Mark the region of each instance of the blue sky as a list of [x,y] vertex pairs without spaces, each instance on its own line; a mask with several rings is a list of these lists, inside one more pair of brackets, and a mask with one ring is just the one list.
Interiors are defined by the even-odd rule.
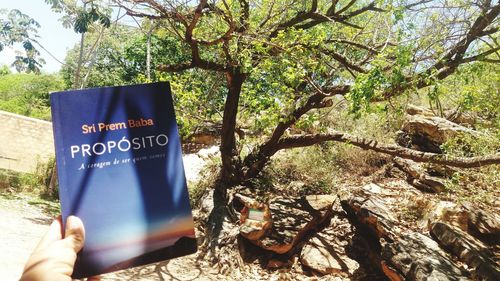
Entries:
[[[40,37],[38,41],[59,60],[63,61],[67,50],[75,45],[79,39],[79,35],[75,33],[72,29],[68,29],[64,28],[59,20],[62,15],[52,12],[49,5],[43,0],[0,0],[0,9],[17,9],[38,21],[41,26],[37,33]],[[42,56],[47,63],[43,66],[42,71],[49,73],[56,72],[60,69],[61,64],[49,56],[47,52],[39,48]],[[11,48],[7,48],[0,53],[0,65],[6,64],[9,65],[13,62],[15,54],[15,50]],[[22,46],[17,46],[17,49],[21,50]]]

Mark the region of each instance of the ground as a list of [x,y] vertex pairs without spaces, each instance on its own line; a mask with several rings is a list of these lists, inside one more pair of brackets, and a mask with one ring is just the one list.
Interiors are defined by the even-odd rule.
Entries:
[[[46,231],[53,218],[55,204],[30,197],[26,195],[20,195],[18,196],[0,197],[0,230],[0,239],[3,243],[0,252],[0,267],[2,274],[2,280],[19,280],[25,263],[29,256],[40,239]],[[216,280],[218,275],[214,272],[203,272],[196,264],[195,256],[194,255],[159,263],[148,266],[139,267],[123,271],[113,274],[106,275],[102,280]]]
[[29,202],[37,202],[25,197],[0,197],[0,240],[2,243],[0,253],[0,267],[3,280],[18,280],[21,274],[25,262],[36,245],[47,229],[52,219],[46,214],[40,206],[29,204]]
[[[0,202],[0,236],[0,241],[5,242],[1,244],[0,255],[0,264],[1,280],[14,281],[20,278],[24,265],[37,243],[47,230],[49,225],[58,212],[56,203],[46,201],[27,195],[0,195]],[[188,256],[144,266],[142,266],[104,275],[102,281],[134,280],[151,281],[156,280],[167,281],[186,281],[190,280],[211,281],[236,280],[223,274],[219,274],[217,269],[211,266],[206,262],[197,260],[195,254]],[[281,272],[264,273],[255,267],[249,267],[243,280],[280,280]]]
[[[46,231],[51,222],[59,213],[59,207],[58,203],[42,200],[33,195],[0,193],[0,241],[4,242],[0,245],[0,266],[1,280],[11,281],[19,279],[26,261],[40,239]],[[127,280],[141,280],[145,281],[154,280],[170,280],[183,281],[192,280],[209,281],[216,280],[221,281],[234,279],[218,273],[218,269],[204,261],[197,260],[197,255],[188,256],[144,266],[134,268],[104,275],[102,281]],[[183,157],[188,182],[198,181],[200,172],[204,165],[206,158],[218,151],[217,146],[202,150],[195,154],[187,154]],[[250,268],[246,276],[252,275],[251,280],[278,280],[280,273],[276,273],[274,277],[258,272],[253,273],[254,268]]]

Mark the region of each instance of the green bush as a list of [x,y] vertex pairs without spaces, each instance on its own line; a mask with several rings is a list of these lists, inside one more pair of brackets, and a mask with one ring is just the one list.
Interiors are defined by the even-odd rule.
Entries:
[[[472,169],[460,169],[453,173],[452,177],[445,182],[445,186],[449,199],[459,201],[469,201],[491,205],[495,205],[497,199],[500,195],[500,171],[497,166],[493,165]],[[488,131],[482,131],[479,135],[475,136],[463,134],[449,140],[441,146],[445,153],[456,156],[469,157],[491,155],[500,151],[500,143],[499,132],[494,133],[490,130]]]
[[50,120],[50,112],[49,93],[55,91],[63,90],[63,80],[57,75],[53,75],[19,74],[6,74],[1,77],[0,82],[0,110],[2,110],[27,116],[46,120]]
[[58,188],[56,184],[52,191],[50,188],[50,183],[53,172],[55,161],[54,157],[46,162],[38,161],[35,171],[32,173],[23,173],[0,169],[0,191],[12,193],[30,193],[41,196],[46,199],[55,200],[58,198]]

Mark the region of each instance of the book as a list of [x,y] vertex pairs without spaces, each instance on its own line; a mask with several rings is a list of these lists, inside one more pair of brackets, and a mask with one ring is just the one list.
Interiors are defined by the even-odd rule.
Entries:
[[78,255],[72,278],[82,278],[168,259],[193,253],[197,250],[192,215],[182,159],[182,154],[170,88],[167,82],[147,84],[54,92],[50,96],[59,184],[59,192],[63,221],[70,215],[78,216],[83,222],[86,232],[85,246]]

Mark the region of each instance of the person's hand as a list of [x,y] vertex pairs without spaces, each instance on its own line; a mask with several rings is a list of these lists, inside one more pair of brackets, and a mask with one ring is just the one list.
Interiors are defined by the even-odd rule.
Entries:
[[[44,237],[41,240],[28,260],[23,271],[20,281],[66,281],[72,280],[71,276],[73,272],[73,268],[77,257],[77,253],[82,249],[85,239],[85,233],[83,223],[79,218],[72,216],[67,217],[64,239],[62,236],[63,231],[61,217],[53,221]],[[100,280],[100,277],[92,277],[88,279],[93,281]]]

